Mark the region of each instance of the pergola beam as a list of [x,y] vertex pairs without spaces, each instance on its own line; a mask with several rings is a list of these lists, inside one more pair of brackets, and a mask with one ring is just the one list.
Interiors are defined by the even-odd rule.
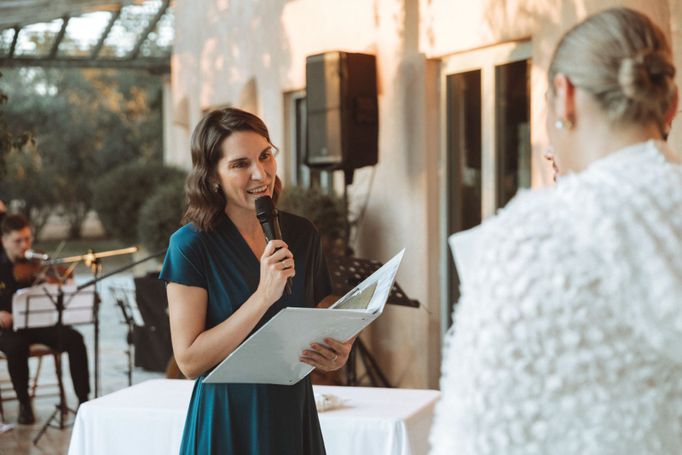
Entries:
[[54,59],[56,56],[60,45],[65,35],[69,20],[70,20],[69,16],[64,16],[62,19],[62,26],[59,31],[55,38],[51,49],[49,54],[49,58]]
[[[156,57],[150,56],[139,58],[142,46],[161,19],[170,7],[171,0],[163,1],[138,38],[132,50],[126,56],[119,58],[111,56],[99,57],[106,41],[122,13],[123,6],[140,1],[136,0],[0,0],[0,29],[12,27],[14,31],[11,44],[6,55],[0,57],[0,68],[5,67],[95,68],[117,68],[140,69],[157,74],[170,74],[170,53]],[[97,42],[86,56],[70,56],[60,53],[60,47],[63,43],[71,17],[95,10],[112,12],[107,24],[97,39]],[[48,53],[43,56],[30,55],[25,52],[17,57],[18,39],[24,25],[54,20],[61,16],[62,20],[61,27],[55,36]],[[57,10],[63,11],[61,15],[56,15]],[[31,14],[27,14],[27,10],[31,10]],[[10,18],[14,21],[9,23]]]
[[149,34],[156,26],[163,15],[167,10],[169,6],[170,0],[164,0],[162,5],[149,23],[147,27],[140,36],[135,46],[128,56],[129,59],[135,59],[138,55],[140,51],[141,47],[146,40]]
[[66,15],[73,17],[94,11],[113,10],[119,9],[124,6],[134,3],[137,0],[2,0],[0,3],[0,29],[8,28],[17,25],[21,26],[35,23],[48,22],[56,18],[62,17]]
[[55,58],[26,57],[0,58],[0,68],[7,67],[41,67],[60,68],[64,69],[69,68],[113,68],[120,69],[122,68],[146,70],[156,74],[166,74],[170,73],[170,60],[168,56],[163,57],[150,57],[138,58],[133,60],[127,59],[102,59],[80,58],[69,58],[65,57]]
[[16,26],[12,29],[14,29],[14,33],[11,45],[8,53],[8,57],[12,58],[14,55],[19,34],[21,30],[21,28],[17,26]]
[[106,27],[102,33],[97,43],[93,49],[91,54],[91,58],[94,59],[97,57],[103,46],[106,39],[110,33],[112,29],[114,24],[119,17],[121,13],[121,8],[112,13],[112,15]]

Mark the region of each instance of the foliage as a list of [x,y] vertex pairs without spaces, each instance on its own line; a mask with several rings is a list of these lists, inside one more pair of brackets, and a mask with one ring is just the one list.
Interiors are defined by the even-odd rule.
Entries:
[[[9,154],[13,151],[20,151],[26,144],[31,143],[32,138],[29,134],[25,132],[17,135],[12,133],[7,124],[4,109],[0,110],[0,179],[4,178],[7,171],[7,159]],[[7,104],[9,99],[8,95],[0,88],[0,106]],[[4,76],[0,73],[0,79]]]
[[137,227],[141,207],[160,185],[179,181],[184,182],[185,173],[181,170],[156,163],[146,163],[138,162],[117,167],[102,177],[93,191],[93,207],[97,212],[107,232],[123,241],[133,243],[137,241]]
[[37,237],[46,223],[56,201],[56,194],[52,191],[53,181],[50,174],[44,171],[42,160],[34,146],[26,146],[22,149],[12,148],[5,156],[6,175],[0,181],[0,194],[7,200],[20,199],[23,203],[21,210],[30,220]]
[[[32,131],[41,163],[39,179],[50,183],[50,189],[71,226],[71,237],[78,237],[83,219],[92,206],[92,191],[100,175],[121,164],[137,161],[158,161],[161,157],[162,138],[161,115],[161,83],[158,77],[142,72],[129,70],[73,69],[62,70],[25,68],[7,72],[7,82],[12,98],[5,115],[8,126],[12,131]],[[13,192],[21,199],[25,198],[16,188]]]
[[149,251],[154,252],[167,248],[170,235],[180,227],[180,222],[186,206],[184,186],[184,180],[178,179],[158,187],[151,197],[143,204],[139,212],[137,227],[138,239]]
[[279,209],[307,218],[316,226],[320,233],[324,251],[329,254],[342,254],[346,230],[346,213],[343,200],[335,196],[323,193],[317,188],[305,188],[294,186],[285,188],[278,203]]

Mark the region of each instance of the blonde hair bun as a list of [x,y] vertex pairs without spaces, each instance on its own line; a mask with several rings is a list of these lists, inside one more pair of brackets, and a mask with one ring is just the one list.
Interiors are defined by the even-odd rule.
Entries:
[[651,49],[641,50],[635,57],[624,58],[621,62],[618,74],[618,81],[625,97],[633,101],[646,103],[647,100],[658,99],[668,93],[670,84],[676,70],[669,62],[669,56],[662,52]]
[[554,52],[548,73],[550,83],[558,73],[566,75],[573,85],[590,93],[613,122],[640,123],[656,122],[662,129],[665,117],[675,97],[675,84],[673,79],[675,72],[670,45],[663,31],[645,15],[632,9],[620,7],[605,10],[588,17],[565,33]]

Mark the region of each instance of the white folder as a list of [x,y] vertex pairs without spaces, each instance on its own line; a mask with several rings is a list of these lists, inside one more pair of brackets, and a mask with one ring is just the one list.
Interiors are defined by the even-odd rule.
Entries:
[[481,235],[481,226],[479,225],[464,231],[461,231],[451,235],[448,240],[453,257],[456,266],[460,284],[468,281],[474,261],[480,247],[479,242]]
[[397,271],[404,253],[404,249],[379,269],[330,307],[325,309],[290,307],[284,308],[245,341],[229,355],[204,379],[204,383],[263,383],[285,385],[295,384],[306,376],[313,370],[312,366],[300,362],[299,357],[314,342],[324,343],[324,338],[331,338],[343,341],[350,339],[381,315],[393,285]]

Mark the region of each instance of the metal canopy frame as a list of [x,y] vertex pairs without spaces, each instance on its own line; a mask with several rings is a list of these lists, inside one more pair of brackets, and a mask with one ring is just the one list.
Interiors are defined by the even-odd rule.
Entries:
[[[11,0],[0,2],[0,33],[13,33],[9,47],[6,52],[0,53],[0,67],[45,67],[68,68],[72,67],[144,69],[154,73],[163,74],[170,73],[170,46],[155,55],[142,55],[143,47],[166,14],[172,14],[171,0],[163,0],[159,2],[159,7],[139,34],[130,51],[121,56],[106,55],[103,51],[107,39],[112,39],[112,31],[121,17],[122,10],[129,6],[139,6],[150,2],[143,0]],[[88,55],[79,56],[67,55],[60,51],[71,20],[93,12],[107,12],[111,14],[108,21]],[[19,38],[22,29],[35,24],[50,22],[61,19],[61,26],[55,35],[48,53],[44,55],[21,55],[17,53]]]

